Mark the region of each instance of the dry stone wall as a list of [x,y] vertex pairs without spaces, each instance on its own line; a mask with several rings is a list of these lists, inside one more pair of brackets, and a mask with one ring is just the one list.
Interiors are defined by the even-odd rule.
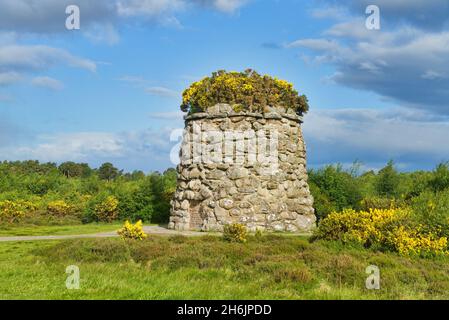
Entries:
[[180,163],[177,168],[178,174],[178,183],[172,204],[169,228],[183,230],[221,231],[224,225],[235,222],[243,224],[251,231],[260,230],[299,232],[312,230],[316,220],[313,207],[313,200],[307,183],[306,152],[301,128],[302,118],[294,113],[285,113],[276,108],[266,108],[263,113],[235,112],[231,106],[224,104],[219,104],[202,113],[194,113],[185,117],[185,131],[180,153]]

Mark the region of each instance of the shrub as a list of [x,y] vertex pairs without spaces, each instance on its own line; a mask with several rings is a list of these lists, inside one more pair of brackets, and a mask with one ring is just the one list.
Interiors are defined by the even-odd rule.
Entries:
[[429,182],[429,185],[432,190],[436,192],[441,191],[442,191],[449,188],[449,163],[442,163],[437,166],[433,173],[433,176]]
[[322,219],[332,212],[336,210],[335,206],[330,200],[328,196],[323,192],[321,190],[316,184],[311,181],[309,183],[310,191],[314,199],[314,204],[315,214],[317,217],[318,221]]
[[404,226],[396,227],[391,235],[387,240],[392,247],[398,252],[403,255],[408,255],[412,254],[417,255],[425,255],[448,254],[448,241],[446,237],[439,237],[432,233],[422,234],[419,228],[415,230],[406,229]]
[[134,221],[140,220],[147,221],[151,221],[154,210],[152,205],[150,204],[132,215]]
[[357,243],[369,247],[381,248],[395,251],[403,255],[416,254],[431,254],[435,255],[448,253],[447,242],[447,237],[439,237],[434,233],[423,230],[421,226],[410,223],[411,209],[401,208],[403,209],[373,209],[357,212],[351,209],[347,209],[340,212],[336,212],[332,213],[322,220],[314,234],[313,239],[338,240],[344,243]]
[[391,209],[387,210],[375,209],[371,209],[368,211],[363,211],[357,212],[352,209],[346,209],[340,212],[333,212],[320,222],[319,227],[314,235],[317,238],[329,240],[340,240],[344,242],[355,242],[360,243],[367,247],[382,240],[383,233],[393,230],[394,227],[399,225],[404,222],[408,214],[408,210],[399,210]]
[[305,95],[300,96],[291,83],[271,77],[267,75],[263,76],[252,70],[249,69],[244,72],[227,72],[222,70],[214,73],[212,75],[192,84],[183,94],[183,102],[181,107],[182,111],[193,113],[199,111],[205,111],[210,107],[218,103],[227,103],[233,106],[235,111],[241,111],[244,109],[261,111],[265,106],[281,107],[286,110],[291,109],[298,113],[304,113],[308,111],[309,107],[307,99]]
[[152,215],[152,222],[157,223],[166,223],[169,221],[170,209],[170,202],[173,197],[177,184],[177,174],[176,170],[172,169],[168,169],[162,174],[164,175],[153,174],[150,176],[152,191],[154,198],[153,203],[154,211]]
[[[405,197],[408,200],[420,195],[422,193],[429,190],[430,186],[430,181],[433,179],[434,175],[432,172],[421,171],[417,171],[409,174],[409,184],[410,182],[409,190],[406,192]],[[401,183],[402,185],[402,180]]]
[[224,226],[224,229],[223,236],[226,241],[231,242],[245,243],[247,240],[247,230],[245,226],[241,224],[237,223],[232,223],[234,224],[229,224]]
[[53,190],[57,190],[61,185],[61,180],[57,173],[53,173],[46,175],[34,174],[30,174],[24,177],[24,183],[27,190],[32,194],[42,196],[49,192]]
[[449,190],[435,193],[428,191],[422,193],[417,197],[413,198],[410,202],[412,210],[412,220],[418,225],[423,225],[424,230],[428,232],[437,232],[442,236],[449,237]]
[[13,223],[18,222],[25,216],[27,212],[32,212],[37,210],[37,206],[32,203],[28,201],[23,200],[19,200],[15,201],[6,200],[4,201],[0,201],[0,221],[5,221],[9,223]]
[[131,240],[141,240],[145,239],[148,235],[143,231],[142,222],[140,219],[139,221],[134,224],[133,224],[128,221],[126,221],[123,227],[117,231],[121,238],[126,240],[130,239]]
[[335,166],[327,166],[324,168],[317,170],[310,170],[309,177],[312,194],[317,195],[317,199],[325,201],[322,203],[316,203],[315,206],[321,218],[328,214],[328,210],[332,208],[339,211],[348,208],[357,208],[362,198],[362,196],[358,182],[356,178],[348,172],[346,172],[340,164]]
[[62,200],[55,200],[57,201],[52,201],[48,203],[47,208],[47,212],[52,215],[59,216],[65,216],[69,215],[74,212],[73,211],[73,207]]
[[117,219],[118,215],[118,209],[119,201],[113,196],[108,196],[105,200],[95,206],[95,212],[96,216],[99,221],[111,222],[116,219]]

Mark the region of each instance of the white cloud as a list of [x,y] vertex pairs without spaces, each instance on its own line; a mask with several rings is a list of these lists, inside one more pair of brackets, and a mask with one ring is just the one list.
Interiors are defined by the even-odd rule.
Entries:
[[340,7],[344,7],[357,16],[363,15],[367,6],[374,4],[380,8],[382,20],[386,21],[391,25],[407,24],[427,30],[441,30],[446,27],[449,20],[449,2],[446,0],[366,0],[324,0],[320,2],[328,3],[329,6],[334,6],[337,1]]
[[78,57],[71,54],[65,50],[42,45],[9,45],[0,47],[0,70],[4,69],[27,70],[41,70],[46,69],[58,63],[62,63],[72,67],[85,69],[92,72],[96,72],[96,63],[90,60]]
[[406,164],[410,167],[420,167],[431,168],[438,162],[449,160],[449,149],[446,142],[449,131],[449,119],[435,116],[424,111],[415,111],[408,109],[399,108],[391,110],[359,109],[339,109],[313,110],[306,116],[303,124],[305,138],[308,146],[309,162],[312,166],[335,162],[348,163],[358,159],[369,165],[385,163],[390,159]]
[[73,160],[77,161],[84,160],[94,157],[113,157],[120,156],[124,150],[124,146],[122,142],[115,134],[99,132],[82,132],[78,133],[62,133],[54,135],[39,135],[37,144],[33,146],[17,146],[13,149],[9,151],[11,155],[17,159],[37,159],[43,161],[61,162],[67,160]]
[[230,13],[235,11],[247,3],[247,0],[119,0],[117,4],[118,11],[118,15],[127,17],[132,16],[147,16],[151,17],[171,15],[175,13],[186,9],[196,4],[205,7],[210,7],[219,11]]
[[22,76],[19,73],[10,71],[11,72],[0,72],[0,86],[4,86],[13,84],[21,80],[22,80]]
[[212,2],[214,7],[219,10],[221,11],[230,13],[233,12],[248,2],[247,0],[213,0]]
[[82,15],[82,27],[88,27],[92,23],[97,23],[110,21],[114,19],[116,8],[114,1],[106,0],[79,0],[75,1],[71,0],[2,0],[0,3],[0,29],[8,31],[28,33],[45,33],[66,32],[65,23],[66,16],[65,12],[66,6],[75,4],[80,7]]
[[162,170],[174,165],[170,163],[170,150],[177,142],[170,142],[170,134],[173,129],[169,127],[116,133],[112,132],[81,132],[38,135],[33,142],[21,142],[16,139],[14,144],[2,139],[7,136],[11,137],[18,132],[12,125],[0,118],[0,153],[4,160],[21,160],[34,159],[45,162],[58,162],[71,161],[86,162],[92,165],[97,165],[103,162],[112,162],[121,168],[132,170],[138,169],[147,170]]
[[179,0],[122,0],[117,2],[117,11],[120,16],[130,17],[131,16],[152,16],[154,17],[178,11],[185,7],[185,1]]
[[[8,45],[0,46],[0,86],[10,85],[18,82],[24,78],[26,74],[47,70],[54,66],[61,64],[71,67],[84,69],[92,72],[96,72],[96,63],[90,60],[75,56],[65,50],[41,45],[33,45],[31,46],[10,44],[12,45]],[[36,86],[46,87],[55,90],[59,90],[64,87],[60,81],[47,77],[36,77],[30,82]]]
[[349,17],[346,9],[342,7],[336,6],[328,6],[326,7],[321,7],[311,10],[311,15],[315,18],[322,19],[329,18],[339,20]]
[[423,79],[434,80],[447,78],[447,76],[439,72],[432,70],[428,70],[421,76]]
[[302,47],[306,47],[314,50],[333,51],[341,50],[341,46],[335,41],[334,40],[320,39],[302,39],[291,42],[285,47],[289,48]]
[[62,90],[64,87],[63,83],[58,80],[48,77],[34,77],[36,78],[32,79],[32,84],[35,86],[42,87],[57,91],[60,90]]
[[332,79],[335,83],[359,89],[375,92],[382,96],[395,100],[408,107],[423,108],[444,114],[449,114],[449,78],[444,76],[449,74],[449,31],[435,32],[423,32],[417,29],[405,27],[392,31],[368,32],[361,20],[356,20],[335,26],[326,31],[326,35],[332,35],[339,38],[329,39],[322,38],[310,39],[300,39],[289,44],[287,48],[302,48],[304,54],[305,49],[313,53],[315,57],[306,59],[318,63],[329,63],[336,67],[336,71]]
[[179,26],[180,22],[176,19],[176,14],[188,9],[209,7],[225,13],[232,13],[249,1],[245,0],[94,0],[79,0],[75,1],[69,0],[1,0],[0,5],[0,30],[7,31],[36,34],[43,33],[57,33],[66,32],[65,23],[65,8],[69,5],[78,5],[82,14],[81,25],[82,30],[87,30],[84,34],[95,42],[100,37],[102,41],[115,42],[117,38],[116,26],[121,23],[123,18],[140,17],[158,22],[164,25]]

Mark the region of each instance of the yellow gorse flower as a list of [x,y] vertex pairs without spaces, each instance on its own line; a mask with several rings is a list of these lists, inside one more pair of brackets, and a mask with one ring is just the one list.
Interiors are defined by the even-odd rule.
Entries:
[[0,201],[0,221],[5,221],[11,223],[17,222],[21,219],[29,212],[33,212],[37,210],[37,206],[30,202],[25,200],[18,200],[14,201],[6,200],[4,201]]
[[304,95],[300,96],[294,88],[292,83],[265,75],[261,75],[251,69],[244,72],[228,72],[222,71],[214,72],[211,77],[206,77],[199,81],[195,82],[183,92],[181,109],[186,112],[206,111],[210,107],[218,103],[227,103],[233,106],[240,105],[246,109],[253,111],[260,111],[267,106],[278,107],[287,111],[292,108],[295,112],[302,113],[307,112],[309,108],[307,99]]
[[57,201],[52,201],[48,203],[47,208],[47,212],[53,215],[59,216],[63,216],[68,215],[72,212],[73,208],[74,207],[61,200],[55,200]]
[[352,209],[346,209],[341,212],[334,212],[330,214],[322,220],[315,234],[316,238],[331,240],[340,240],[344,242],[355,242],[367,246],[377,245],[391,249],[403,255],[418,254],[430,254],[434,255],[449,254],[448,247],[448,241],[446,237],[439,237],[434,233],[429,232],[425,233],[422,225],[410,226],[407,227],[403,225],[410,214],[410,210],[405,208],[392,209],[371,209],[367,211],[361,211],[357,212]]
[[117,232],[123,240],[124,239],[141,240],[146,239],[148,235],[143,231],[143,224],[141,220],[140,220],[134,224],[133,224],[128,221],[126,221],[123,227],[117,231]]

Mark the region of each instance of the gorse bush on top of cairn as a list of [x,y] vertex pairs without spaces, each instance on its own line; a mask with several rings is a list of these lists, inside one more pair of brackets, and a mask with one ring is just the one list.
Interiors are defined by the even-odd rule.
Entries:
[[207,111],[208,108],[218,103],[227,103],[233,106],[234,111],[238,112],[246,110],[251,111],[263,111],[263,108],[267,106],[283,108],[286,111],[291,109],[300,114],[306,113],[309,109],[308,101],[306,95],[299,95],[290,82],[271,77],[267,75],[261,75],[250,69],[243,72],[228,72],[221,70],[213,73],[211,77],[206,77],[199,81],[194,83],[187,89],[183,92],[183,102],[180,109],[185,112],[193,113],[201,111]]

